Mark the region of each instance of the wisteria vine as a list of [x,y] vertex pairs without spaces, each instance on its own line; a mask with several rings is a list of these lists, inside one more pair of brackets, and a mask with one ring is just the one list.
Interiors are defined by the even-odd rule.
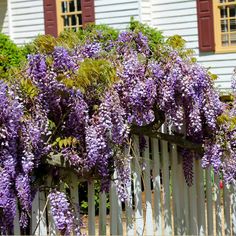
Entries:
[[[95,177],[101,181],[101,190],[108,191],[114,170],[117,176],[115,181],[121,199],[127,199],[126,187],[130,185],[130,157],[123,152],[127,146],[132,125],[145,126],[157,122],[157,112],[165,116],[165,120],[172,128],[173,132],[182,134],[185,138],[197,144],[204,144],[205,151],[203,157],[203,166],[213,165],[216,172],[223,169],[226,179],[230,181],[235,178],[235,129],[227,124],[219,125],[219,117],[225,108],[213,86],[213,82],[206,69],[186,58],[181,57],[177,51],[168,49],[168,54],[166,58],[160,58],[161,52],[152,51],[149,46],[149,40],[144,34],[131,31],[124,31],[115,39],[104,40],[101,32],[91,40],[79,42],[75,48],[70,49],[60,46],[55,46],[52,53],[43,53],[29,55],[27,69],[22,78],[16,78],[15,84],[0,83],[0,173],[0,230],[2,234],[12,234],[14,217],[18,208],[20,212],[20,225],[23,230],[27,227],[35,191],[40,187],[44,178],[40,175],[41,181],[35,181],[39,177],[37,169],[48,163],[47,160],[59,157],[64,159],[79,177],[85,177],[89,180]],[[75,210],[64,192],[60,190],[60,183],[55,179],[47,190],[52,214],[57,228],[61,234],[80,233],[78,220],[74,214]],[[191,182],[191,165],[193,157],[200,156],[190,150],[182,150],[185,166],[184,171],[187,181]],[[227,151],[230,161],[223,161],[222,144]],[[230,110],[229,117],[235,117],[235,110]]]

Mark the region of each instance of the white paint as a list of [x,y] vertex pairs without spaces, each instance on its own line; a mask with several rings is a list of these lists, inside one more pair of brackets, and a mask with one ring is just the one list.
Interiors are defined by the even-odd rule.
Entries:
[[213,207],[212,190],[212,183],[211,168],[207,168],[206,171],[206,190],[207,208],[207,213],[208,235],[213,235],[214,231],[213,230]]
[[43,0],[33,0],[35,1],[26,0],[22,1],[18,0],[7,0],[8,14],[8,27],[9,29],[7,33],[10,35],[11,39],[13,39],[16,44],[21,45],[28,42],[32,41],[36,36],[40,34],[44,34],[45,30],[44,27],[44,23]]
[[99,195],[99,235],[106,235],[106,193],[104,192],[100,192]]
[[133,139],[134,153],[134,157],[132,160],[134,168],[133,171],[133,180],[134,192],[135,212],[136,233],[139,236],[143,235],[144,225],[143,213],[142,204],[142,200],[141,181],[141,169],[139,161],[140,161],[140,156],[139,141],[139,137],[135,135]]
[[109,194],[110,200],[110,235],[116,235],[119,233],[117,233],[118,215],[118,202],[116,190],[115,184],[112,180],[110,190],[110,196]]
[[197,202],[198,210],[197,208],[198,214],[198,235],[206,235],[206,226],[205,207],[205,202],[204,183],[204,174],[203,170],[201,166],[201,162],[200,160],[196,160],[195,163],[195,168],[196,166],[195,172],[196,178],[196,182],[197,194],[196,192],[197,198]]
[[9,34],[9,28],[8,11],[8,4],[7,0],[0,0],[0,32],[5,34]]
[[161,199],[161,191],[160,172],[160,155],[159,144],[157,139],[151,139],[152,148],[153,166],[153,179],[154,199],[154,231],[155,235],[162,235],[162,217],[161,206],[162,208]]
[[140,19],[140,15],[139,0],[127,0],[129,1],[121,0],[122,1],[114,0],[110,1],[106,0],[96,0],[94,1],[95,7],[95,20],[96,24],[107,24],[115,28],[122,30],[126,29],[129,24],[131,16],[132,16],[136,19]]
[[95,235],[95,200],[94,196],[95,194],[94,185],[94,181],[92,181],[88,183],[88,234],[91,235]]
[[215,175],[214,178],[214,191],[215,197],[214,195],[215,207],[216,222],[215,220],[216,228],[216,235],[220,236],[224,235],[222,233],[222,220],[223,222],[221,203],[221,193],[219,184],[219,180],[220,180],[218,175]]
[[224,209],[224,229],[225,235],[231,235],[231,212],[230,201],[231,203],[230,198],[230,193],[228,188],[225,184],[223,189]]
[[[162,171],[163,191],[163,207],[164,213],[163,211],[164,219],[164,235],[171,235],[172,233],[171,213],[170,206],[170,185],[169,162],[170,161],[169,158],[168,145],[167,141],[161,140],[161,147]],[[163,128],[162,133],[164,130]]]
[[152,235],[153,233],[153,221],[151,220],[153,215],[152,208],[152,196],[150,178],[150,154],[149,141],[149,137],[145,136],[146,146],[144,151],[143,162],[145,166],[144,172],[143,175],[144,188],[145,196],[145,200],[146,206],[145,204],[146,209],[145,226],[146,229],[145,232],[146,235]]
[[[165,36],[169,36],[177,34],[181,35],[187,42],[186,45],[187,47],[195,50],[195,55],[199,63],[207,67],[211,66],[210,71],[218,75],[219,77],[218,81],[215,84],[216,87],[222,90],[229,90],[231,87],[231,78],[235,64],[236,57],[236,53],[199,53],[198,36],[197,15],[197,11],[196,0],[158,0],[156,1],[152,1],[151,12],[152,19],[151,24],[161,30]],[[222,64],[220,66],[216,61],[218,61]],[[148,23],[150,21],[145,21]],[[144,11],[141,12],[144,14]]]

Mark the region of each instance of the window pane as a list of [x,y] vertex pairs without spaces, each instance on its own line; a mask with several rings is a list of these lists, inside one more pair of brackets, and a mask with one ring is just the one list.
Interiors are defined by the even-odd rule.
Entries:
[[64,16],[63,18],[64,26],[69,26],[69,17],[68,16]]
[[61,3],[61,7],[62,13],[66,13],[68,11],[67,7],[67,3],[68,2],[64,1],[62,2]]
[[69,6],[70,12],[74,12],[75,10],[75,6],[74,1],[70,1],[69,4]]
[[221,20],[221,32],[228,32],[228,21],[226,20]]
[[229,44],[228,40],[228,36],[229,35],[226,34],[222,35],[221,39],[222,45],[223,46],[228,46]]
[[71,18],[72,16],[72,26],[78,25],[77,24],[76,15],[72,15]]
[[227,17],[227,8],[225,7],[221,7],[220,10],[221,18],[223,18]]
[[236,19],[231,19],[230,22],[230,31],[232,32],[236,31]]
[[77,15],[79,21],[79,25],[82,25],[82,15],[80,14]]
[[79,0],[77,0],[77,10],[80,11],[81,11],[81,1]]
[[236,17],[236,5],[234,6],[229,6],[230,10],[229,8],[230,12],[230,17]]
[[231,40],[231,45],[234,46],[236,46],[236,33],[234,33],[230,35],[230,40],[231,38],[230,42]]

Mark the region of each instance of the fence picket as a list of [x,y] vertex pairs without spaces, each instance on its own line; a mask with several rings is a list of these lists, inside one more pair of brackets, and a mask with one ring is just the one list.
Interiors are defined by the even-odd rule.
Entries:
[[236,235],[236,203],[235,205],[236,201],[236,186],[234,182],[231,187],[231,211],[232,227],[232,235]]
[[76,211],[79,221],[80,219],[80,213],[78,208],[79,198],[78,182],[79,183],[77,176],[72,174],[70,180],[70,193],[71,199],[73,206],[73,207]]
[[197,195],[197,203],[198,209],[197,207],[198,217],[198,235],[206,235],[206,227],[205,208],[205,202],[204,183],[204,174],[202,166],[201,168],[201,164],[200,160],[196,160],[196,167],[195,172],[196,176],[197,190],[196,197]]
[[183,198],[184,206],[183,204],[184,220],[184,230],[185,234],[189,235],[190,233],[191,235],[190,228],[190,218],[191,216],[189,214],[189,193],[188,189],[189,187],[187,186],[185,178],[183,172],[183,163],[181,160],[181,168],[182,166],[181,173],[182,180],[181,183],[182,181]]
[[[132,191],[132,183],[130,183],[130,184],[127,188],[128,199],[125,200],[125,208],[126,226],[126,235],[129,236],[133,236],[134,234],[134,230],[133,213],[133,208],[132,204],[133,200]],[[130,147],[125,149],[125,155],[130,155]],[[130,168],[132,168],[131,163],[130,164]],[[131,180],[132,178],[132,173],[131,175]]]
[[116,190],[115,184],[112,180],[111,184],[109,196],[110,198],[110,235],[116,235],[118,234],[117,230],[118,214],[118,206]]
[[132,190],[130,185],[127,190],[127,192],[129,197],[130,198],[125,201],[125,207],[126,223],[126,235],[129,236],[133,236],[134,234],[134,229],[133,214],[132,197]]
[[230,210],[230,198],[229,189],[224,185],[223,193],[224,205],[224,225],[225,235],[231,235],[231,230],[230,217],[231,219]]
[[[95,200],[94,181],[88,182],[88,235],[105,235],[108,233],[111,235],[135,235],[139,236],[144,235],[191,235],[236,235],[236,194],[236,185],[231,185],[229,190],[225,185],[222,192],[219,184],[220,178],[215,174],[213,179],[212,168],[202,169],[200,160],[195,160],[193,166],[194,175],[193,186],[188,187],[184,177],[182,156],[178,154],[176,145],[170,144],[164,140],[159,140],[151,138],[151,148],[150,148],[149,137],[145,136],[147,146],[145,147],[142,160],[145,167],[143,171],[143,178],[144,190],[142,193],[142,169],[140,166],[140,157],[139,136],[133,136],[133,155],[135,157],[131,160],[132,180],[131,185],[127,187],[128,196],[131,198],[125,202],[125,212],[122,212],[122,204],[118,197],[115,182],[111,182],[111,186],[109,195],[110,201],[110,233],[106,228],[107,213],[106,204],[106,193],[99,193],[99,229],[97,230],[95,218]],[[32,205],[31,224],[31,234],[40,235],[57,235],[56,227],[50,214],[50,209],[49,204],[46,208],[47,202],[45,192],[37,192]],[[78,181],[77,177],[72,177],[69,182],[72,203],[77,204],[79,201]],[[19,223],[16,218],[14,221],[14,234],[20,234]],[[123,223],[122,219],[123,213],[126,217],[126,232],[123,227]],[[150,158],[150,150],[152,151],[152,162]],[[151,180],[153,185],[153,194],[151,188]],[[116,179],[116,172],[113,177]],[[165,126],[161,132],[165,131]],[[127,149],[126,153],[131,151]]]
[[121,201],[118,196],[117,194],[117,214],[118,212],[117,217],[118,217],[117,228],[117,235],[123,236],[121,235],[123,235],[123,231],[122,216],[122,206]]
[[207,168],[206,171],[206,191],[207,209],[207,221],[208,231],[208,235],[212,235],[214,234],[213,227],[213,209],[212,192],[212,185],[211,168]]
[[95,197],[94,185],[94,181],[92,181],[88,183],[88,234],[91,235],[95,235],[95,200],[94,195]]
[[144,174],[144,183],[145,201],[146,212],[145,217],[145,234],[148,235],[153,235],[153,226],[152,215],[153,217],[152,208],[152,198],[150,174],[150,154],[149,141],[149,137],[145,136],[146,146],[144,152],[144,163],[145,167]]
[[19,212],[17,208],[16,213],[16,215],[14,219],[14,235],[21,235],[19,221]]
[[106,193],[104,192],[100,192],[99,195],[99,235],[106,235]]
[[221,198],[221,193],[219,185],[219,176],[215,174],[214,177],[214,182],[215,196],[214,201],[215,199],[215,214],[216,218],[215,219],[216,231],[216,235],[218,236],[222,236],[222,215]]
[[133,180],[134,192],[135,212],[136,235],[143,235],[143,231],[144,225],[143,218],[142,199],[141,179],[141,168],[139,163],[140,155],[139,142],[139,138],[136,134],[134,137],[134,157],[132,160],[134,168],[133,171]]
[[161,202],[161,190],[160,171],[160,157],[159,142],[158,140],[153,138],[154,139],[151,139],[152,150],[153,166],[153,173],[152,171],[153,176],[153,180],[154,198],[154,234],[157,235],[162,235],[162,221]]
[[182,235],[183,233],[183,223],[182,218],[183,214],[181,214],[183,205],[181,200],[180,197],[181,192],[179,183],[180,173],[178,172],[183,171],[179,163],[178,165],[178,159],[177,146],[175,145],[171,145],[171,160],[172,158],[171,164],[172,162],[171,169],[172,181],[173,201],[174,221],[174,234],[177,235]]
[[193,160],[193,182],[192,186],[189,187],[189,202],[190,218],[190,228],[191,234],[196,235],[198,234],[198,223],[197,206],[197,197],[196,186],[197,188],[196,181],[196,162],[197,161]]
[[54,221],[50,212],[50,208],[48,206],[49,211],[48,214],[49,212],[48,217],[49,221],[48,230],[48,235],[51,236],[58,235],[58,233],[56,231],[56,227]]
[[32,206],[32,214],[31,218],[32,222],[31,227],[31,233],[35,235],[47,235],[46,215],[45,208],[46,200],[44,192],[37,192],[33,201]]
[[163,211],[164,219],[164,234],[167,235],[171,235],[172,233],[172,227],[171,216],[170,203],[171,199],[170,198],[170,177],[169,170],[170,162],[169,158],[168,145],[167,141],[162,140],[161,143],[161,151],[162,165],[162,169],[163,189],[163,205],[164,213]]

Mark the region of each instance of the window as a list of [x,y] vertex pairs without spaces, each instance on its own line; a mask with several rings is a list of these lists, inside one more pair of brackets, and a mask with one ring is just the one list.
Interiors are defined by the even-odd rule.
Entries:
[[58,28],[58,32],[60,32],[64,30],[74,30],[76,31],[83,26],[82,23],[82,15],[81,0],[58,0],[57,3],[57,18]]
[[86,24],[95,22],[94,4],[94,0],[43,0],[44,6],[44,18],[45,30],[45,34],[50,34],[56,37],[61,31],[66,30],[73,30],[77,31],[81,27],[85,26]]
[[225,52],[236,51],[236,0],[213,0],[214,25],[215,43],[215,51],[218,52]]

